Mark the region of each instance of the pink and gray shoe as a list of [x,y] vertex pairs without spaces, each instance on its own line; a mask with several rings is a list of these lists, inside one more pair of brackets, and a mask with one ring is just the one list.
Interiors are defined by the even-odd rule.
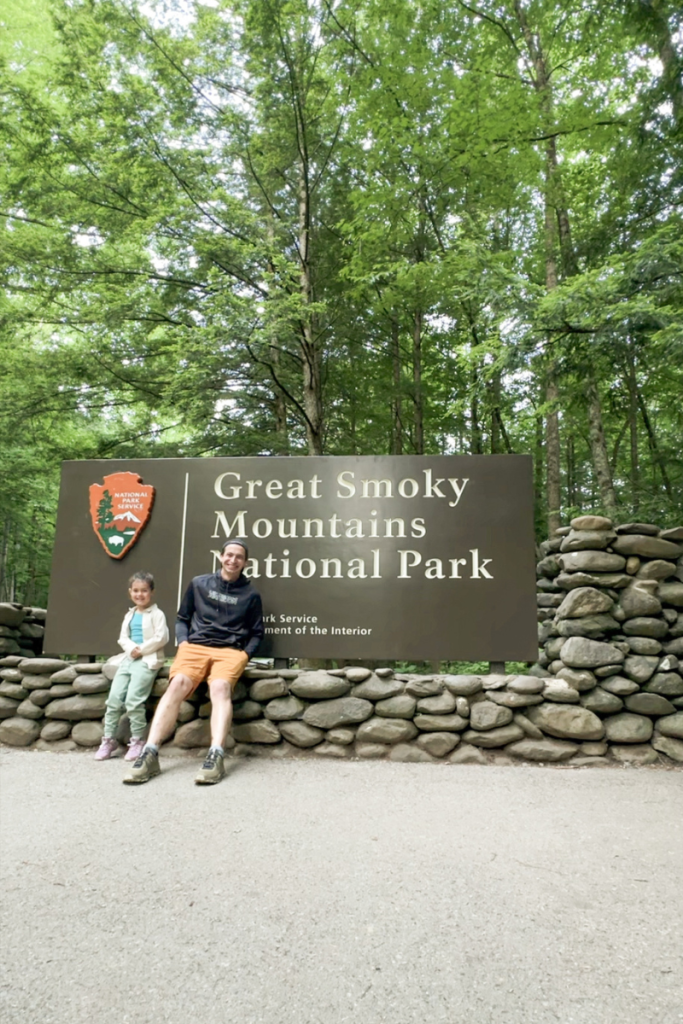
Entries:
[[95,755],[95,760],[103,760],[112,758],[117,751],[119,745],[116,739],[112,737],[104,737]]
[[123,760],[130,761],[136,761],[141,755],[145,745],[145,740],[137,738],[132,738],[129,742],[127,751]]

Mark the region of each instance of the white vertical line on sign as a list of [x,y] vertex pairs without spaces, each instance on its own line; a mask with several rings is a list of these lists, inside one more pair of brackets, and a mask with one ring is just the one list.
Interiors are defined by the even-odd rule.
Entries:
[[179,608],[182,597],[182,584],[184,564],[184,557],[185,539],[187,515],[187,510],[189,486],[189,473],[185,473],[185,485],[183,510],[179,570],[177,606]]

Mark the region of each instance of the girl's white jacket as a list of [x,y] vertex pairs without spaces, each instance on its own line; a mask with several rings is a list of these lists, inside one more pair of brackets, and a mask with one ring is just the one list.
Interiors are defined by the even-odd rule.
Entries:
[[[165,658],[164,645],[169,641],[169,632],[165,616],[155,603],[141,611],[143,631],[143,642],[140,646],[143,661],[149,669],[159,669],[164,663]],[[130,624],[133,616],[137,609],[133,607],[127,613],[123,621],[118,642],[124,651],[110,660],[110,664],[120,664],[124,659],[136,646],[130,636]]]

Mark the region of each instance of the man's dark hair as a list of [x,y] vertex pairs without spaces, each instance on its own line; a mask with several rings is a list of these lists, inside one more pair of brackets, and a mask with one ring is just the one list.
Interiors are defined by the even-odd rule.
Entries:
[[224,553],[227,546],[235,544],[243,547],[245,554],[245,558],[249,557],[247,544],[244,540],[240,539],[228,539],[223,543],[221,550],[221,555]]
[[155,582],[152,574],[144,571],[140,571],[133,574],[128,581],[129,588],[131,588],[135,581],[140,581],[146,583],[152,592],[155,588]]

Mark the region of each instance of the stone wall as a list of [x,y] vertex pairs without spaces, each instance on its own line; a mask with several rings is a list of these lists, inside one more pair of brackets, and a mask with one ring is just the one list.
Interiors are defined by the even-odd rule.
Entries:
[[[392,668],[352,667],[328,671],[248,667],[235,692],[234,721],[228,745],[237,754],[304,755],[457,763],[563,762],[572,765],[683,764],[683,529],[663,531],[649,524],[613,525],[603,517],[583,516],[541,546],[538,587],[540,661],[524,675],[421,675],[395,672]],[[60,750],[95,747],[102,737],[102,717],[114,666],[105,662],[79,664],[64,660],[25,656],[23,650],[0,658],[0,743]],[[205,684],[191,699],[183,702],[172,742],[176,748],[204,748],[208,745],[210,705]],[[148,718],[168,685],[168,667],[159,673],[148,707]],[[118,732],[122,744],[129,738],[125,716]],[[0,623],[12,615],[10,606],[0,604]]]

